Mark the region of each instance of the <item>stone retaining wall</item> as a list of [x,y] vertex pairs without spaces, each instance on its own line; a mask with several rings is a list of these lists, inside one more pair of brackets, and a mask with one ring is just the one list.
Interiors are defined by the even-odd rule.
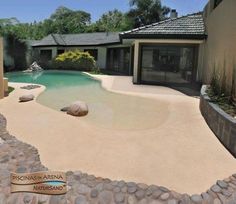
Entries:
[[66,195],[58,196],[41,195],[26,193],[20,193],[10,194],[10,172],[16,172],[21,173],[30,172],[45,171],[48,169],[41,164],[37,149],[28,144],[21,142],[7,132],[6,127],[6,119],[0,114],[0,204],[137,204],[218,204],[236,204],[236,174],[224,180],[219,181],[208,190],[200,195],[190,195],[177,193],[164,187],[153,185],[149,186],[145,184],[139,183],[120,181],[112,181],[109,179],[105,179],[86,174],[79,171],[73,172],[66,172],[67,178],[67,185],[68,191]]
[[225,147],[232,153],[235,158],[236,156],[236,119],[235,119],[226,113],[217,105],[211,102],[209,97],[206,92],[207,88],[207,86],[203,86],[201,90],[200,101],[200,110],[208,125]]

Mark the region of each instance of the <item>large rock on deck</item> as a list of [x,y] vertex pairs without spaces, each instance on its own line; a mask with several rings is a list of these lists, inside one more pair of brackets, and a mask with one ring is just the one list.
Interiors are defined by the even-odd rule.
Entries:
[[34,95],[30,94],[28,95],[24,95],[20,97],[19,98],[19,102],[26,102],[34,100]]
[[77,101],[75,102],[69,106],[67,110],[67,114],[74,116],[75,116],[79,117],[84,116],[88,114],[88,107],[86,103],[82,101]]

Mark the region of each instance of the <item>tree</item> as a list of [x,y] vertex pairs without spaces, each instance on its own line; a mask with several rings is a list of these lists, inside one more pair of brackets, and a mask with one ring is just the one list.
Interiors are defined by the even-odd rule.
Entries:
[[161,20],[164,20],[169,12],[170,12],[170,8],[163,6],[162,5],[160,0],[130,0],[130,4],[131,8],[127,15],[131,17],[132,19],[133,17],[134,27],[139,27],[139,26],[153,23],[158,22]]
[[96,23],[101,31],[105,31],[113,32],[120,31],[122,30],[122,26],[124,26],[125,22],[125,15],[121,12],[116,9],[112,11],[109,11],[101,16],[101,17]]
[[[91,16],[89,13],[82,11],[79,10],[77,11],[72,10],[65,7],[61,6],[52,14],[49,20],[51,20],[51,27],[53,24],[54,29],[54,33],[66,34],[69,33],[79,33],[84,32],[87,26],[88,25],[89,25],[91,20]],[[47,23],[49,22],[44,22]]]
[[[21,40],[14,34],[8,34],[8,35],[4,37],[6,37],[7,44],[6,51],[9,56],[13,59],[14,63],[14,68],[18,70],[22,70],[25,69],[27,63],[26,62],[26,58],[27,46],[25,42]],[[6,66],[5,68],[7,68]],[[7,72],[7,69],[6,70]]]

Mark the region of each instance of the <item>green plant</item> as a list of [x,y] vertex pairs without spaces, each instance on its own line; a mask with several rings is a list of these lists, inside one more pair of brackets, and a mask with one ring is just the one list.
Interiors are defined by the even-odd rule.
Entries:
[[100,68],[96,65],[96,66],[93,67],[95,68],[92,68],[91,73],[94,74],[101,74]]
[[14,88],[9,86],[8,89],[8,93],[10,93],[14,91]]
[[236,106],[236,65],[233,70],[232,79],[231,95],[231,99],[232,103]]
[[208,89],[208,93],[211,99],[211,101],[219,105],[223,110],[229,114],[234,117],[236,114],[236,107],[235,103],[236,97],[235,98],[236,90],[236,68],[233,69],[232,79],[232,83],[231,83],[227,85],[227,78],[225,69],[225,65],[221,72],[219,69],[214,68],[210,85],[210,88]]
[[230,87],[232,86],[227,85],[226,65],[226,64],[225,60],[222,69],[216,68],[215,64],[214,67],[210,84],[211,86],[211,90],[213,91],[214,95],[221,97],[222,96],[229,96],[230,94]]
[[210,84],[211,90],[214,94],[215,95],[219,96],[223,93],[221,93],[220,76],[219,71],[217,70],[215,66],[214,67],[214,68]]
[[53,64],[54,68],[58,69],[67,69],[83,71],[91,71],[95,66],[95,61],[93,57],[87,52],[83,52],[79,50],[74,50],[76,51],[68,51],[64,53],[59,55],[53,60]]

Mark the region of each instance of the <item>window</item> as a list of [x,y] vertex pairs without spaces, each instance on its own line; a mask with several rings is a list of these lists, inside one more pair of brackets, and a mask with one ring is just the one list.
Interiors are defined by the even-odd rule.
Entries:
[[215,0],[214,3],[214,8],[215,8],[224,0]]
[[141,48],[141,60],[140,64],[141,72],[141,81],[145,83],[162,83],[185,84],[194,82],[196,77],[194,67],[195,67],[194,62],[194,46],[166,45],[143,45]]
[[40,53],[40,59],[43,61],[50,61],[52,58],[52,50],[41,50]]
[[84,52],[88,52],[93,58],[94,56],[94,58],[97,62],[98,56],[98,50],[96,49],[85,49]]
[[114,71],[114,72],[123,74],[128,75],[130,71],[130,48],[108,48],[107,53],[107,69],[111,70],[109,71]]
[[57,51],[57,55],[63,54],[65,51],[64,49],[58,49]]

